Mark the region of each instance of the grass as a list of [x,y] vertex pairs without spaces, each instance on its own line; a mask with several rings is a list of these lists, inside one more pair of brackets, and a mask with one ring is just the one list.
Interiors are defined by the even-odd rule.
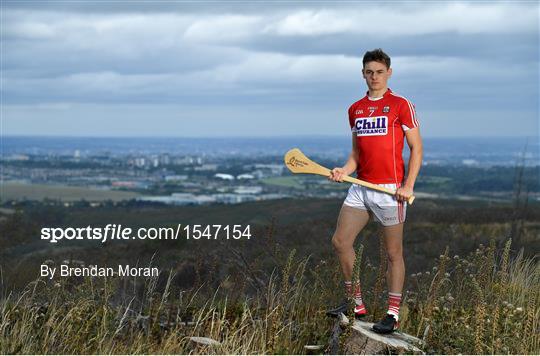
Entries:
[[448,183],[452,181],[452,178],[450,178],[442,176],[422,176],[418,178],[418,181],[423,183],[430,184],[444,184]]
[[46,198],[52,199],[56,199],[64,201],[78,201],[82,199],[89,201],[102,201],[109,200],[116,201],[132,199],[141,195],[137,193],[124,191],[105,190],[63,185],[30,184],[22,183],[6,182],[2,184],[2,200],[6,201],[11,200],[42,200]]
[[[5,295],[0,302],[0,354],[66,354],[152,353],[247,354],[305,354],[304,344],[317,344],[326,347],[333,321],[324,316],[325,307],[341,298],[341,276],[337,260],[318,260],[314,268],[307,268],[310,257],[298,258],[293,250],[281,256],[283,261],[265,281],[256,281],[243,275],[226,277],[214,288],[200,279],[190,290],[176,290],[171,283],[173,275],[163,282],[155,278],[108,279],[66,278],[50,281],[39,279],[29,284],[22,293]],[[493,239],[488,246],[480,245],[477,250],[466,256],[452,256],[448,248],[440,254],[438,264],[431,269],[408,276],[400,313],[402,331],[424,339],[427,353],[498,354],[538,354],[540,350],[540,266],[536,258],[524,258],[522,252],[511,254],[511,239],[499,251]],[[360,245],[354,276],[360,276],[365,302],[371,321],[380,318],[386,311],[384,279],[385,253],[381,246],[382,263],[373,265],[363,257]],[[189,340],[193,336],[208,337],[220,342],[218,346],[201,346]]]

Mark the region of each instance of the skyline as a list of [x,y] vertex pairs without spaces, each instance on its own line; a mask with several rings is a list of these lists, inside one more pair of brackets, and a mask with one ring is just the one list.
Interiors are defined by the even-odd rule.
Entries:
[[[152,136],[138,135],[126,136],[104,135],[97,136],[87,135],[68,135],[46,134],[42,135],[38,134],[34,135],[24,134],[3,134],[0,137],[11,138],[21,137],[36,138],[81,138],[128,139],[153,139],[174,139],[178,138],[195,139],[211,138],[216,139],[232,139],[237,138],[241,139],[260,138],[272,138],[272,139],[301,137],[302,138],[339,138],[343,139],[344,135],[340,134],[313,134],[299,134],[289,133],[291,134],[269,135],[242,135],[236,136],[232,135],[222,136],[206,136],[202,135],[198,136],[178,136],[170,135]],[[443,136],[445,135],[435,136],[423,135],[424,138],[433,139],[489,139],[493,138],[510,139],[521,139],[525,140],[530,139],[539,139],[538,135],[531,134],[531,135],[506,135],[494,136]],[[345,139],[349,140],[348,135]]]
[[[20,135],[94,137],[264,137],[306,135],[351,135],[346,113],[349,105],[365,95],[365,83],[361,77],[362,55],[366,50],[381,47],[391,55],[394,74],[389,83],[390,89],[409,98],[416,105],[422,134],[426,137],[491,137],[539,136],[538,110],[539,104],[538,14],[539,6],[536,2],[492,3],[450,2],[368,4],[360,2],[254,3],[227,2],[223,3],[143,2],[132,4],[117,2],[38,3],[2,1],[2,134],[8,136]],[[384,19],[386,25],[381,27],[378,19]]]

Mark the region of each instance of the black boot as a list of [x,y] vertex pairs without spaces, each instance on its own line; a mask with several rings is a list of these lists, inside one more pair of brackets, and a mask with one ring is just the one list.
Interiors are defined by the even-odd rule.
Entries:
[[340,312],[346,315],[352,306],[351,301],[347,299],[343,299],[339,305],[333,308],[326,311],[326,315],[330,317],[334,317],[337,318]]
[[391,333],[399,327],[399,323],[395,318],[394,316],[390,314],[386,314],[386,316],[380,321],[376,323],[372,326],[373,331],[383,334]]
[[354,313],[355,319],[360,320],[364,319],[367,314],[366,313],[365,306],[361,311],[359,308],[354,302],[353,300],[344,299],[339,305],[333,308],[326,311],[326,315],[330,317],[338,317],[339,313],[342,313],[347,316],[349,311],[353,309]]

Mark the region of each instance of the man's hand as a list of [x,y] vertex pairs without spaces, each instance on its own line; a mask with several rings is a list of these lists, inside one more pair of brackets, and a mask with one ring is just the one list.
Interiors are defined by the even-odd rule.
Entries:
[[405,186],[398,188],[395,195],[397,200],[400,201],[407,201],[409,197],[411,197],[413,194],[413,188]]
[[336,167],[330,171],[331,175],[328,178],[329,180],[337,182],[343,182],[343,178],[346,174],[347,175],[343,168],[340,168]]

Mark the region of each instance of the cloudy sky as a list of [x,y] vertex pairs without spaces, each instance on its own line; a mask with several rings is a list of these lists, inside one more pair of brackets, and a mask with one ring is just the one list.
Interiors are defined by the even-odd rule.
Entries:
[[94,1],[4,1],[1,14],[2,66],[2,135],[130,136],[255,136],[348,134],[347,107],[365,94],[365,83],[361,76],[362,57],[365,51],[381,46],[392,58],[393,75],[389,87],[415,102],[423,136],[522,136],[539,135],[539,2],[321,2],[276,2]]

